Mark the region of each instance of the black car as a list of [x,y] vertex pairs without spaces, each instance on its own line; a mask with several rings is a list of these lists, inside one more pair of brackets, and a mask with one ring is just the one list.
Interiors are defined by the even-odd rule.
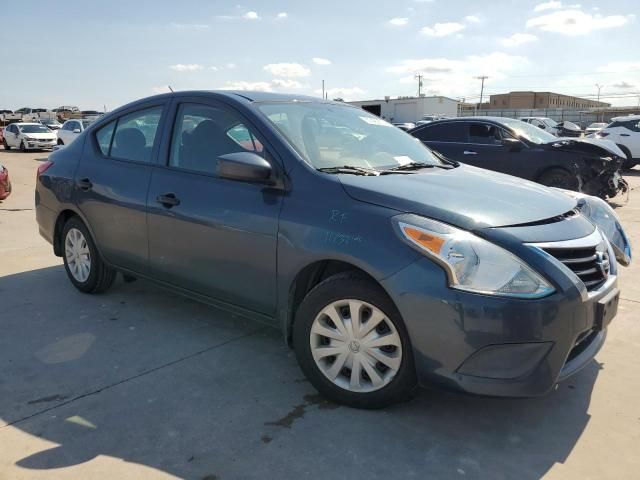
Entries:
[[409,133],[447,158],[464,163],[516,176],[548,186],[557,187],[606,198],[627,190],[627,185],[619,173],[625,155],[614,143],[587,139],[560,139],[539,128],[519,120],[497,117],[474,117],[440,120],[412,129]]

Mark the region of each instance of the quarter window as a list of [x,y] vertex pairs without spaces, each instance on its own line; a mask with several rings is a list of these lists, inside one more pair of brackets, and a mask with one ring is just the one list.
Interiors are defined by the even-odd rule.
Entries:
[[110,152],[110,156],[115,158],[134,161],[151,163],[151,155],[162,111],[162,107],[155,107],[139,111],[120,117],[118,121]]
[[97,141],[100,149],[103,155],[108,156],[115,127],[115,121],[113,121],[108,124],[97,131],[96,136]]
[[217,166],[217,158],[223,154],[250,151],[263,155],[263,145],[235,112],[225,108],[196,104],[182,104],[179,108],[174,127],[169,165],[204,173],[215,174]]

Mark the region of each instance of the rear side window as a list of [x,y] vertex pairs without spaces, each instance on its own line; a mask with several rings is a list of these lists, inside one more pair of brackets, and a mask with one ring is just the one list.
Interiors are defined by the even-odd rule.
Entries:
[[451,123],[446,123],[431,125],[427,125],[421,129],[412,134],[422,141],[443,142],[458,142],[462,143],[467,142],[467,125],[459,122],[449,122]]
[[108,124],[97,131],[96,136],[97,141],[100,149],[103,155],[108,156],[115,127],[116,121],[114,120]]
[[156,107],[139,111],[120,117],[118,120],[110,151],[110,156],[115,158],[148,163],[151,162],[151,155],[162,111],[162,107]]

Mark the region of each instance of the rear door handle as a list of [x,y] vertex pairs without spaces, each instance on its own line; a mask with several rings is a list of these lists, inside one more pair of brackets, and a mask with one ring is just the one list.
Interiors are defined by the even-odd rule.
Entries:
[[630,136],[630,134],[626,134],[622,133],[619,135],[622,136],[626,137]]
[[160,195],[156,198],[157,202],[161,204],[167,208],[172,208],[170,207],[176,206],[180,204],[180,200],[178,199],[174,193],[166,193],[161,195]]
[[84,178],[79,180],[78,180],[77,184],[80,189],[84,191],[87,191],[91,189],[93,185],[89,178]]
[[475,151],[468,150],[464,150],[463,153],[465,155],[477,155],[477,152]]

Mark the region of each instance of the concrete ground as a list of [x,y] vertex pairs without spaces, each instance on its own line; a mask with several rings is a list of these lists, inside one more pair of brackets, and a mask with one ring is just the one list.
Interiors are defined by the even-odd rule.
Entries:
[[[359,411],[324,402],[304,379],[292,353],[285,347],[278,332],[172,294],[146,282],[118,283],[108,293],[97,296],[80,294],[67,279],[62,264],[38,234],[33,211],[34,170],[47,154],[0,151],[0,162],[9,168],[14,187],[13,195],[0,205],[0,479],[80,478],[315,479],[489,478],[494,479],[624,479],[640,477],[640,376],[638,372],[640,344],[640,266],[638,262],[621,273],[622,302],[604,348],[593,363],[545,398],[521,400],[482,398],[438,391],[423,391],[411,402],[381,411]],[[626,176],[633,188],[629,203],[617,208],[635,245],[640,245],[640,170]]]

